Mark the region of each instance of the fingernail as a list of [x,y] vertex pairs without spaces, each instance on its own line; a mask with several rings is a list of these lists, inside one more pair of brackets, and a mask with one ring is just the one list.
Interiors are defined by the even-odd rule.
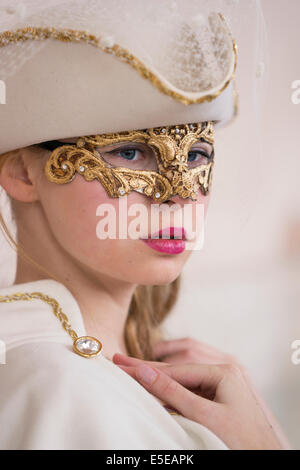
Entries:
[[137,367],[137,378],[141,380],[143,382],[148,385],[151,385],[154,381],[157,376],[158,375],[156,371],[154,371],[151,367],[144,365],[146,364],[142,364]]
[[125,360],[129,357],[125,355],[120,353],[115,353],[113,356],[113,361],[120,361]]

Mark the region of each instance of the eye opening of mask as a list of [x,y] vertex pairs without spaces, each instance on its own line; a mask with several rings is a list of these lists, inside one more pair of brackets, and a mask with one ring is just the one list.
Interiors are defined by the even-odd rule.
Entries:
[[[34,147],[42,148],[47,150],[52,151],[61,146],[66,145],[72,145],[76,146],[76,142],[65,142],[57,140],[53,140],[49,141],[46,141],[31,145]],[[118,149],[124,146],[128,150],[130,150],[132,145],[139,145],[140,143],[136,141],[131,141],[133,142],[121,142],[117,144],[114,144],[114,148],[110,150],[107,150],[108,153],[113,152]],[[212,158],[214,155],[214,145],[209,142],[203,138],[201,138],[198,143],[204,143],[208,144],[211,148],[211,151],[209,156],[208,154],[208,158]],[[193,144],[197,146],[197,143]]]

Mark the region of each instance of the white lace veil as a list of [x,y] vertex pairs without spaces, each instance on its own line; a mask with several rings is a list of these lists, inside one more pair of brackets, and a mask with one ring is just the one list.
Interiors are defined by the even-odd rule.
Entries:
[[[265,29],[259,0],[70,0],[0,0],[0,33],[7,30],[12,31],[29,26],[59,28],[68,28],[87,32],[103,38],[107,43],[116,42],[126,48],[146,64],[160,72],[174,85],[186,91],[191,92],[213,88],[228,71],[228,56],[224,44],[229,38],[216,28],[212,30],[215,34],[208,33],[205,27],[211,12],[222,14],[238,46],[237,79],[237,89],[240,102],[238,116],[233,124],[220,130],[221,149],[223,140],[231,145],[231,153],[241,151],[235,147],[235,133],[243,134],[246,143],[250,125],[252,134],[259,144],[259,109],[265,74],[266,58]],[[28,40],[18,42],[12,46],[0,47],[0,81],[13,75],[28,61],[45,46],[46,40]],[[7,242],[1,237],[0,246],[0,285],[8,285],[14,281],[15,252],[8,247]],[[14,223],[10,220],[10,212],[6,196],[2,191],[0,209],[5,218],[12,233],[15,237]],[[248,162],[243,161],[243,155],[238,156],[232,176],[238,178],[240,174],[253,170]],[[225,157],[230,159],[230,151]],[[213,53],[217,48],[218,54]]]
[[[144,0],[49,0],[42,2],[31,0],[0,0],[0,30],[16,30],[27,26],[44,27],[52,27],[58,29],[70,28],[74,30],[86,31],[97,36],[114,39],[114,41],[126,48],[145,63],[152,66],[172,82],[182,86],[185,90],[194,90],[205,87],[212,79],[217,84],[228,66],[228,55],[226,51],[226,42],[228,38],[218,29],[203,28],[208,21],[208,14],[221,12],[226,18],[230,27],[234,31],[241,27],[239,19],[241,13],[246,19],[253,10],[254,1],[212,0],[152,0],[148,2]],[[11,75],[45,45],[45,41],[26,41],[17,44],[15,48],[7,47],[0,54],[0,76],[4,79]],[[217,57],[214,53],[216,48],[221,52]],[[215,77],[211,77],[212,70]]]

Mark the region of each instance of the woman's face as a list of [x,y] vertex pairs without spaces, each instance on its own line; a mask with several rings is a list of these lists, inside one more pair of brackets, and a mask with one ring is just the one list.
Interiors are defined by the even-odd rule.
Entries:
[[[160,204],[143,194],[133,191],[127,196],[119,198],[111,198],[98,180],[88,182],[78,172],[73,180],[66,184],[57,184],[49,181],[44,172],[46,162],[50,155],[50,151],[42,150],[41,157],[34,159],[34,172],[38,196],[47,226],[53,234],[53,242],[60,245],[68,257],[84,269],[93,273],[136,284],[155,285],[170,283],[178,277],[185,263],[192,253],[195,242],[186,243],[181,240],[165,240],[162,247],[158,247],[159,251],[143,240],[159,230],[174,227],[184,230],[189,238],[192,234],[191,229],[195,231],[196,213],[196,206],[203,205],[204,217],[207,211],[210,195],[204,196],[199,189],[196,201],[175,196]],[[211,144],[203,143],[202,147],[209,155],[212,150]],[[134,204],[138,204],[138,213],[132,214]],[[190,214],[194,225],[182,214]],[[109,234],[108,238],[102,239],[104,230]],[[65,139],[64,141],[73,142],[77,139]],[[155,218],[152,213],[155,204]],[[201,219],[198,228],[203,226]],[[124,235],[119,235],[121,229]],[[197,235],[193,235],[196,242]]]

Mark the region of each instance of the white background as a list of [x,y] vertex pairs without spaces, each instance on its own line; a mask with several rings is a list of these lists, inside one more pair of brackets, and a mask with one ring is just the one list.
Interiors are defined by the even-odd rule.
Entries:
[[[300,113],[300,105],[292,104],[291,97],[292,92],[291,85],[294,80],[300,80],[300,0],[262,0],[269,41],[268,83],[263,111],[262,136],[263,151],[259,156],[256,135],[250,123],[248,137],[244,134],[247,108],[247,91],[238,83],[240,95],[240,116],[229,131],[223,130],[217,148],[212,200],[208,218],[203,251],[193,253],[183,274],[184,282],[182,294],[173,314],[166,322],[165,326],[169,337],[191,336],[237,356],[247,367],[256,385],[276,415],[294,447],[300,449],[300,367],[291,363],[291,343],[300,337]],[[245,45],[239,44],[239,55],[247,54]],[[239,68],[239,78],[244,73]]]

